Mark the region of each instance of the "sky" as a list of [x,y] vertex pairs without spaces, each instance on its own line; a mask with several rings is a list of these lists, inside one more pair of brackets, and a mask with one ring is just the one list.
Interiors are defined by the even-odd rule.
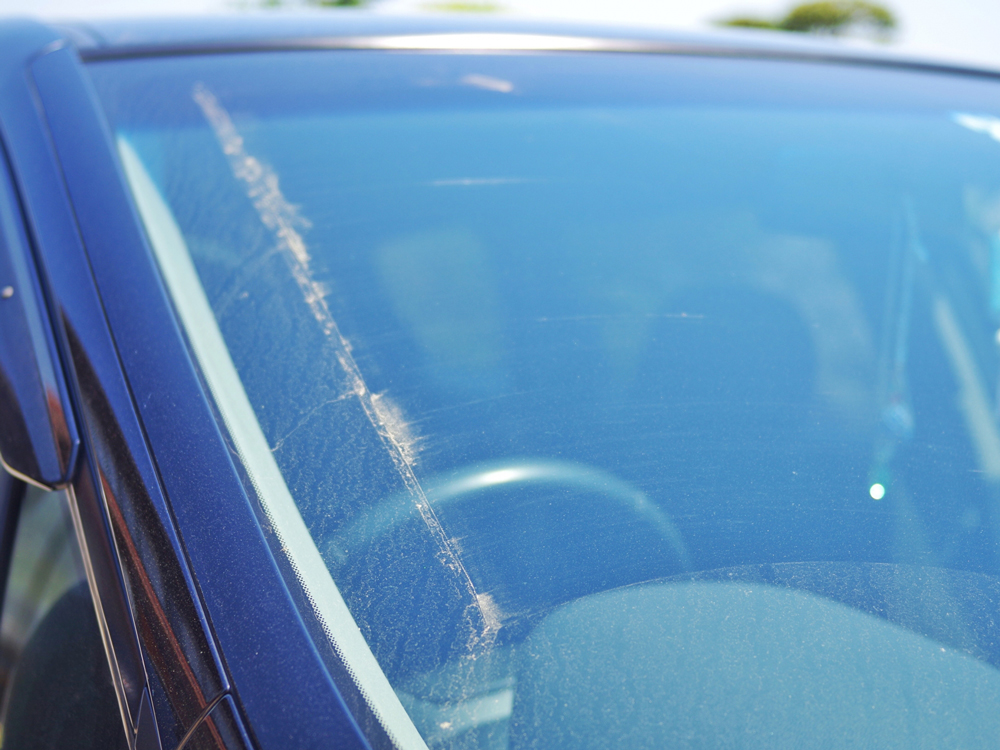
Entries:
[[[968,62],[1000,68],[1000,0],[885,0],[884,4],[895,13],[901,24],[893,47],[908,52],[959,62]],[[650,25],[688,29],[709,28],[715,20],[737,15],[778,16],[797,2],[789,0],[491,0],[508,16]],[[102,16],[170,15],[241,12],[237,9],[257,0],[0,0],[0,16],[27,15],[45,19],[66,19]],[[372,13],[400,13],[427,12],[435,0],[376,0]]]

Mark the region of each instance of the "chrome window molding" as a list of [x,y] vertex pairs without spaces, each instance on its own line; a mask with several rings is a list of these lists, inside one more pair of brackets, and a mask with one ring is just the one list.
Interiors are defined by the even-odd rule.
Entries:
[[623,38],[503,32],[446,33],[388,35],[291,37],[272,39],[226,40],[188,44],[160,44],[120,45],[79,49],[80,58],[88,62],[123,59],[273,51],[346,50],[503,54],[534,52],[575,52],[645,54],[752,59],[844,64],[974,76],[1000,80],[1000,72],[965,65],[905,58],[853,50],[791,48]]
[[130,745],[134,742],[136,728],[130,713],[124,684],[108,622],[101,601],[101,596],[90,556],[88,544],[73,485],[71,484],[61,491],[68,506],[72,520],[76,539],[83,564],[92,601],[112,680],[125,733]]

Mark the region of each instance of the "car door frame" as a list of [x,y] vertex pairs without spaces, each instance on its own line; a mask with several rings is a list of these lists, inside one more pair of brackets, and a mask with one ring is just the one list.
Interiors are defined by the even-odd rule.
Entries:
[[27,22],[0,24],[0,136],[5,147],[68,389],[68,405],[81,436],[80,460],[67,485],[130,747],[179,748],[209,720],[219,746],[367,748],[367,746],[284,582],[180,330],[123,179],[107,125],[78,52],[57,30]]

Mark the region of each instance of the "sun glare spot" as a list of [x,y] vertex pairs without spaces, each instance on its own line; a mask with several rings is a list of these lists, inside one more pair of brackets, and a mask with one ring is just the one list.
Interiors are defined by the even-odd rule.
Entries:
[[870,488],[869,493],[873,500],[880,500],[884,497],[885,493],[885,487],[879,483],[874,483]]
[[488,486],[513,482],[521,479],[524,472],[516,468],[504,469],[487,472],[480,477],[480,481],[483,486]]

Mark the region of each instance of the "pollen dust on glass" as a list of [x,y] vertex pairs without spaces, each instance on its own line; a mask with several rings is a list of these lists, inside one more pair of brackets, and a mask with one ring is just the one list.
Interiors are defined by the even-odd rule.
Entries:
[[342,335],[326,303],[324,286],[313,278],[308,250],[300,231],[311,225],[280,191],[278,174],[246,151],[244,141],[227,112],[212,92],[200,83],[195,85],[192,95],[212,128],[236,178],[246,185],[247,192],[262,222],[272,233],[312,315],[334,347],[338,363],[347,377],[349,394],[356,396],[366,416],[386,448],[406,487],[414,499],[416,508],[437,543],[446,566],[459,577],[483,623],[482,641],[489,642],[499,627],[498,612],[490,597],[477,592],[468,572],[449,540],[414,472],[417,455],[417,442],[399,407],[383,394],[375,394],[370,391],[351,353],[350,343]]

